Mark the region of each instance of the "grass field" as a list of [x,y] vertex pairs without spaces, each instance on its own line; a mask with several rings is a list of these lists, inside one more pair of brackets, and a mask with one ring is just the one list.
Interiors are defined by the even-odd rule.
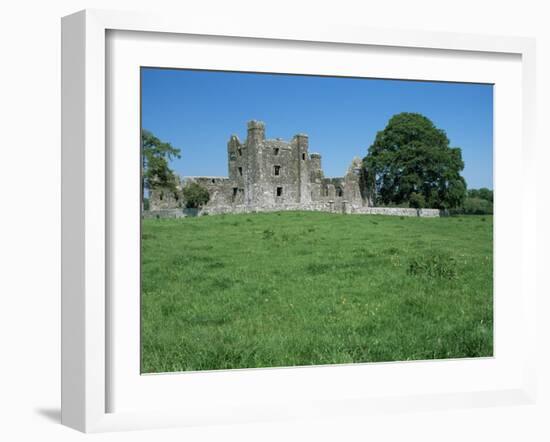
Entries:
[[492,217],[403,218],[388,216],[345,215],[308,212],[206,216],[197,218],[142,220],[142,373],[220,369],[491,356],[493,351],[492,242]]

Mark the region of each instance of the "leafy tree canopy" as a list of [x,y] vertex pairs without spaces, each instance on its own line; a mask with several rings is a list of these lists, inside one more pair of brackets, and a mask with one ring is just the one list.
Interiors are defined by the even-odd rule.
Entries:
[[186,201],[186,207],[191,208],[198,208],[206,204],[209,200],[210,196],[208,190],[202,186],[195,182],[191,182],[183,188],[183,195]]
[[461,206],[466,194],[466,182],[460,174],[464,167],[460,148],[449,148],[449,140],[443,130],[437,128],[429,119],[418,113],[400,113],[391,118],[384,130],[378,132],[375,139],[363,161],[366,172],[366,181],[369,192],[375,203],[388,205],[408,203],[412,207],[428,207],[444,209]]
[[487,188],[481,188],[479,189],[469,189],[468,192],[468,197],[473,198],[477,198],[488,201],[492,203],[493,201],[493,191]]
[[175,175],[169,166],[169,161],[174,158],[180,158],[180,149],[173,147],[169,142],[164,142],[159,139],[149,131],[144,129],[142,132],[142,185],[143,189],[151,189],[157,187],[162,187],[175,190],[176,186],[176,180]]

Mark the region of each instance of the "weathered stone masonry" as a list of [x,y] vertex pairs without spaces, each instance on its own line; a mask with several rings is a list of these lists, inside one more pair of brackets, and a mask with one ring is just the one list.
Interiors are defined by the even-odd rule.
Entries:
[[326,178],[323,173],[320,153],[309,153],[309,140],[306,134],[297,134],[288,142],[281,139],[265,139],[265,123],[258,121],[248,121],[247,140],[242,143],[236,135],[231,136],[227,145],[228,169],[228,177],[187,177],[180,179],[175,193],[164,189],[153,189],[150,193],[150,211],[162,215],[184,213],[185,202],[182,195],[182,189],[188,183],[194,181],[208,189],[211,201],[201,210],[202,214],[258,212],[288,210],[308,210],[347,213],[370,213],[393,214],[407,216],[439,216],[439,211],[431,209],[396,209],[371,207],[362,186],[362,170],[360,157],[353,159],[344,177]]

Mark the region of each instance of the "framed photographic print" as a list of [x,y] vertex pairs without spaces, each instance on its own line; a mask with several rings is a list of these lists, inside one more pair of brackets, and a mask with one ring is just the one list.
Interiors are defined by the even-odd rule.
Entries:
[[447,408],[532,402],[535,389],[533,347],[535,290],[533,285],[534,203],[518,181],[530,171],[533,150],[534,44],[530,39],[307,26],[302,28],[209,23],[103,11],[84,11],[63,19],[63,340],[62,419],[64,424],[85,431],[240,422],[443,407]]

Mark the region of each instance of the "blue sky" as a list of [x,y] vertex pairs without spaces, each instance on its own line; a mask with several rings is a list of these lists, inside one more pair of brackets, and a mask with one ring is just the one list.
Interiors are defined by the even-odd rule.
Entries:
[[227,176],[227,161],[226,144],[231,134],[237,134],[243,142],[246,138],[246,121],[253,119],[265,121],[267,138],[291,139],[295,133],[308,133],[310,141],[310,152],[322,153],[322,164],[326,176],[343,176],[354,156],[364,157],[377,132],[385,127],[390,117],[398,112],[418,112],[431,119],[437,127],[445,130],[453,147],[461,147],[465,168],[463,173],[469,188],[493,187],[493,87],[489,85],[453,83],[263,74],[142,68],[142,126],[182,151],[182,158],[172,162],[172,168],[182,176]]

